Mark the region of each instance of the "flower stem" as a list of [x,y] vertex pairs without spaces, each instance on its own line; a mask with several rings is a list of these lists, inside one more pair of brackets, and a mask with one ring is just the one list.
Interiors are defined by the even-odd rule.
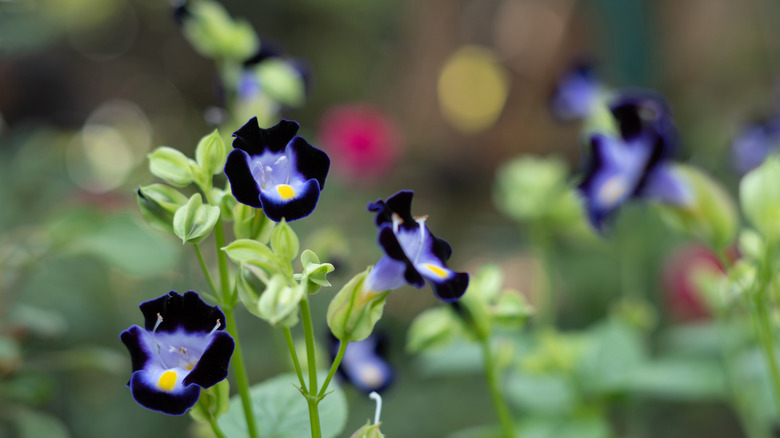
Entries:
[[231,360],[245,417],[250,438],[258,438],[258,434],[249,393],[249,381],[244,363],[242,351],[234,316],[234,304],[229,296],[230,290],[230,280],[226,254],[222,249],[225,245],[225,236],[221,215],[214,228],[215,243],[217,254],[220,278],[221,292],[218,297],[223,305],[226,318],[226,329],[235,342],[235,349]]
[[306,393],[308,393],[308,389],[303,376],[302,371],[293,340],[289,327],[283,327],[283,329],[286,341],[293,363],[293,364],[301,385],[301,390]]
[[495,410],[502,427],[502,436],[505,438],[516,438],[514,424],[508,409],[500,392],[491,350],[488,338],[481,338],[480,343],[483,354],[483,360],[485,371],[485,376]]
[[339,349],[337,354],[331,366],[329,373],[326,378],[318,395],[319,399],[325,396],[325,393],[341,362],[345,353],[349,342],[341,341]]
[[321,438],[321,433],[318,408],[319,399],[318,395],[317,372],[315,346],[311,314],[309,304],[308,297],[304,296],[300,303],[301,317],[304,330],[309,378],[308,395],[306,396],[309,412],[312,438]]
[[219,428],[218,424],[215,417],[213,415],[209,415],[209,416],[208,420],[214,434],[219,438],[227,438],[223,431]]
[[233,308],[227,308],[225,311],[227,322],[227,331],[232,336],[235,343],[235,350],[231,361],[242,405],[244,412],[250,438],[258,438],[258,435],[254,418],[249,391],[249,385],[248,376],[244,364],[243,356],[238,334],[237,327],[233,315]]
[[221,295],[216,287],[209,270],[207,264],[206,264],[199,246],[196,242],[193,246],[197,255],[201,268],[215,298]]

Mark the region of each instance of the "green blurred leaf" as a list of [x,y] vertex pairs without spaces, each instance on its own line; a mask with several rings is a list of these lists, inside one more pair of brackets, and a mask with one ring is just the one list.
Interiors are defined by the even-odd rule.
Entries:
[[518,408],[528,412],[549,415],[565,415],[574,411],[578,404],[578,396],[575,389],[572,385],[571,380],[562,375],[552,374],[538,374],[510,373],[506,378],[504,394],[511,403]]
[[649,396],[677,400],[719,400],[726,399],[728,392],[725,372],[718,362],[698,359],[683,359],[669,358],[646,363],[634,372],[625,384],[627,389]]
[[63,423],[53,416],[37,411],[24,409],[16,411],[13,420],[16,426],[19,438],[68,438],[71,436]]
[[523,419],[519,422],[518,435],[524,438],[607,438],[612,436],[610,425],[605,419],[597,416],[586,416],[584,417],[567,418],[555,417],[532,417]]
[[[307,403],[302,394],[296,389],[299,382],[296,374],[288,373],[273,378],[250,388],[250,395],[259,435],[265,438],[298,438],[311,436]],[[338,437],[345,425],[347,417],[347,408],[346,399],[342,390],[334,381],[328,388],[329,394],[318,404],[323,438]],[[233,438],[246,438],[248,434],[241,402],[237,395],[231,399],[229,412],[219,419],[219,424],[226,436]],[[326,373],[318,373],[318,381],[322,382],[326,378]]]
[[578,371],[578,377],[584,389],[599,393],[620,390],[635,370],[642,365],[647,355],[639,332],[633,327],[618,319],[611,319],[603,323],[599,324],[590,330],[586,339],[586,348],[579,362]]

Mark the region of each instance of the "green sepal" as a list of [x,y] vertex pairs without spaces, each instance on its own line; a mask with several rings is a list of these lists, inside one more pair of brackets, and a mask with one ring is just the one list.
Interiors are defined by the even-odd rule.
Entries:
[[220,211],[219,207],[203,204],[200,193],[195,193],[189,200],[186,205],[179,208],[176,212],[173,219],[173,230],[176,235],[181,238],[183,243],[199,243],[205,239],[212,231],[220,216]]
[[216,129],[201,139],[198,144],[195,152],[196,160],[200,167],[209,175],[217,175],[224,171],[225,164],[229,151],[218,130]]
[[365,425],[352,434],[350,438],[384,438],[384,436],[380,430],[381,422],[375,424],[371,424],[370,419]]
[[262,209],[258,209],[237,202],[232,209],[234,223],[233,228],[236,238],[243,239],[253,239],[264,243],[268,242],[276,223],[266,217]]
[[221,216],[225,222],[234,220],[234,216],[233,211],[238,202],[229,190],[224,190],[217,188],[212,188],[212,197],[214,204],[219,206],[221,210]]
[[149,165],[150,172],[157,177],[175,186],[184,187],[188,185],[193,181],[193,177],[190,164],[194,162],[181,152],[173,148],[166,146],[160,146],[148,155]]
[[303,105],[305,101],[305,89],[303,79],[294,67],[288,62],[280,58],[266,60],[255,67],[255,73],[263,85],[263,89],[271,98],[285,106],[292,107],[299,107]]
[[137,202],[143,218],[147,223],[156,228],[173,234],[173,219],[176,212],[179,208],[187,203],[187,197],[174,188],[170,186],[162,184],[154,184],[137,188]]
[[236,283],[236,287],[239,300],[244,304],[248,311],[256,316],[260,316],[258,309],[258,303],[262,294],[266,289],[266,285],[270,280],[268,272],[254,262],[251,262],[240,265]]
[[741,180],[739,190],[741,206],[746,218],[769,242],[777,242],[780,238],[780,155],[770,155],[759,167],[746,174]]
[[737,230],[738,220],[736,206],[726,190],[715,180],[700,170],[692,167],[679,164],[675,164],[672,170],[675,176],[684,181],[691,192],[691,202],[681,205],[667,204],[657,204],[662,218],[670,226],[690,236],[701,240],[713,248],[719,249],[724,248],[730,244],[734,238]]
[[204,0],[192,2],[188,5],[189,16],[185,18],[182,29],[185,37],[197,52],[206,57],[217,59],[225,58],[240,61],[247,59],[259,48],[259,41],[256,34],[249,23],[243,20],[233,20],[221,5],[215,2]]
[[258,316],[268,322],[273,326],[281,325],[287,327],[294,326],[298,321],[298,306],[301,300],[304,297],[305,287],[300,285],[290,286],[284,276],[278,274],[273,276],[267,285],[265,292],[261,295],[257,305]]
[[266,245],[257,241],[248,239],[239,239],[232,242],[222,249],[235,263],[240,264],[255,260],[258,260],[270,262],[274,260],[275,255],[271,249]]
[[443,347],[451,343],[460,332],[461,325],[456,316],[449,307],[434,307],[421,313],[414,319],[409,328],[407,335],[406,347],[409,352],[415,353]]
[[389,291],[379,292],[364,289],[363,285],[370,268],[354,276],[333,298],[329,305],[327,315],[327,321],[333,335],[339,340],[348,342],[359,341],[367,338],[382,315],[383,310]]
[[523,326],[528,317],[534,313],[532,308],[523,295],[515,291],[509,290],[505,290],[498,298],[494,304],[490,309],[493,323],[500,326],[513,329],[517,329]]
[[326,279],[327,274],[334,270],[333,264],[327,263],[320,263],[318,256],[312,251],[307,249],[302,252],[300,259],[303,269],[302,279],[301,284],[306,285],[308,294],[313,294],[319,291],[320,287],[327,287],[331,286],[330,282]]
[[230,396],[230,387],[228,379],[225,379],[211,387],[206,389],[201,389],[201,395],[196,404],[190,409],[189,413],[194,420],[201,422],[208,422],[212,419],[218,418],[229,410]]
[[755,261],[761,261],[765,255],[766,250],[766,246],[764,241],[760,234],[754,230],[750,229],[742,229],[739,235],[739,253]]
[[274,229],[271,234],[270,244],[274,252],[280,259],[288,262],[293,260],[299,254],[299,240],[296,234],[283,218]]

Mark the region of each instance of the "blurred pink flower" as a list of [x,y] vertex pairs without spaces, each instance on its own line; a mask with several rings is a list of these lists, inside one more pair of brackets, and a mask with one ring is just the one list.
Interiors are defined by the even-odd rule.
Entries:
[[709,318],[711,314],[706,302],[705,292],[702,288],[701,281],[704,275],[718,276],[725,275],[725,270],[715,254],[705,246],[697,244],[689,244],[678,249],[666,260],[663,270],[663,284],[665,291],[665,300],[667,304],[667,310],[673,319],[680,321],[691,321]]
[[320,146],[329,153],[335,173],[348,180],[375,180],[385,176],[395,163],[400,152],[400,136],[394,122],[378,108],[366,103],[355,103],[331,107],[321,118],[319,136]]

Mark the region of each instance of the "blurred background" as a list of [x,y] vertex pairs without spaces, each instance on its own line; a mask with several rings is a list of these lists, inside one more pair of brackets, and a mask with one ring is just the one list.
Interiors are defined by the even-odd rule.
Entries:
[[[331,154],[333,168],[315,214],[295,225],[306,246],[327,248],[336,267],[334,286],[313,300],[322,326],[328,299],[350,276],[379,259],[372,217],[364,211],[366,203],[404,189],[415,189],[414,215],[430,214],[429,227],[456,249],[450,267],[471,271],[488,260],[504,267],[508,285],[532,296],[535,282],[529,231],[500,214],[491,201],[496,168],[521,153],[563,157],[573,175],[580,167],[579,124],[555,122],[547,106],[558,76],[579,59],[593,60],[600,77],[612,86],[652,88],[667,96],[683,138],[680,158],[714,175],[735,194],[737,178],[729,163],[730,140],[743,124],[777,108],[776,80],[780,63],[780,6],[770,0],[589,0],[329,0],[268,0],[261,2],[223,1],[230,15],[248,20],[263,41],[271,41],[307,65],[312,81],[306,104],[282,114],[301,123],[301,135]],[[131,367],[118,333],[142,320],[137,304],[172,290],[205,289],[205,282],[188,247],[144,224],[137,211],[135,189],[154,180],[146,166],[146,153],[163,144],[191,155],[199,138],[212,130],[215,111],[222,105],[217,69],[184,40],[169,3],[163,0],[0,0],[0,437],[164,437],[201,435],[191,420],[154,414],[135,404],[125,386]],[[390,437],[440,437],[468,426],[494,421],[480,374],[422,366],[403,350],[406,328],[415,315],[436,303],[431,293],[404,288],[393,293],[379,328],[388,333],[398,381],[386,394],[383,431]],[[555,276],[559,278],[559,326],[570,330],[581,329],[604,317],[621,288],[614,272],[615,254],[575,244],[558,253]],[[733,414],[721,400],[688,401],[638,400],[614,415],[618,436],[742,436]],[[646,236],[631,244],[641,263],[631,282],[658,312],[658,328],[677,324],[661,286],[661,269],[669,253],[683,241],[637,209],[623,212]],[[282,339],[264,323],[243,313],[239,323],[252,382],[259,382],[288,368]],[[351,411],[347,431],[354,430],[373,414],[373,405],[358,391],[348,391]]]

